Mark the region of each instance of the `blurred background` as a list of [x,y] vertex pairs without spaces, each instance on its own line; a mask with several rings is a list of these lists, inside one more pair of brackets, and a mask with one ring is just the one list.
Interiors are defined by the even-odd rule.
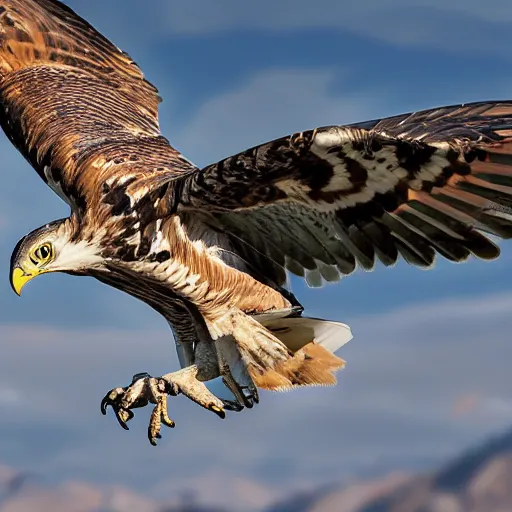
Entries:
[[[510,279],[512,244],[502,243],[503,257],[491,263],[473,261],[459,266],[440,260],[433,272],[423,272],[405,265],[352,275],[336,285],[313,291],[296,279],[292,286],[309,315],[340,320],[351,325],[355,337],[339,354],[348,361],[336,388],[309,389],[283,394],[262,393],[260,406],[222,421],[179,396],[168,403],[177,428],[165,431],[157,449],[150,446],[145,436],[149,410],[138,411],[129,432],[122,431],[111,414],[105,419],[98,410],[101,398],[112,387],[129,384],[132,374],[146,370],[156,376],[178,368],[172,336],[163,319],[140,302],[89,279],[55,275],[42,276],[26,287],[21,300],[8,287],[9,254],[20,236],[46,222],[67,215],[67,206],[43,183],[2,134],[0,138],[0,267],[5,274],[0,283],[0,511],[105,512],[237,511],[296,512],[503,512],[512,510],[512,372],[512,291]],[[178,149],[199,166],[286,134],[323,125],[349,123],[442,105],[489,99],[512,99],[512,3],[508,0],[493,0],[492,7],[478,0],[260,0],[254,3],[237,0],[114,0],[108,1],[66,0],[69,5],[133,57],[165,98],[160,111],[162,131]]]

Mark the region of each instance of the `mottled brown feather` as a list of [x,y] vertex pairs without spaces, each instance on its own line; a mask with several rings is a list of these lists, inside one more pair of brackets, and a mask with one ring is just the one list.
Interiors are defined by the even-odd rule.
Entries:
[[[279,389],[306,384],[334,384],[333,371],[342,366],[341,360],[312,343],[293,356],[256,322],[241,313],[259,313],[293,306],[280,287],[287,281],[284,268],[304,277],[312,285],[335,280],[357,268],[372,269],[377,259],[390,266],[401,256],[410,263],[428,268],[438,253],[453,261],[464,261],[472,254],[489,260],[499,255],[499,249],[481,231],[507,238],[512,237],[512,101],[502,101],[443,107],[345,126],[324,127],[284,137],[246,150],[199,171],[162,137],[158,121],[158,93],[128,56],[58,0],[0,0],[0,126],[42,178],[72,206],[73,237],[89,240],[109,264],[101,279],[142,299],[167,315],[174,310],[164,302],[187,300],[202,313],[210,326],[228,326],[217,335],[240,335],[248,355],[264,360],[253,377],[262,388]],[[173,264],[178,271],[173,277],[168,273]],[[253,342],[256,333],[263,341]]]
[[160,101],[156,88],[145,79],[141,71],[128,55],[115,46],[69,8],[56,0],[0,0],[0,123],[10,139],[46,181],[45,167],[50,168],[69,203],[82,215],[109,216],[110,208],[103,208],[101,190],[106,181],[112,186],[130,176],[140,179],[150,176],[158,177],[165,170],[171,173],[192,168],[161,135],[158,120],[158,105]]
[[255,265],[260,265],[277,285],[285,284],[284,268],[306,279],[309,284],[316,286],[353,272],[358,266],[370,271],[378,258],[386,265],[393,265],[400,255],[409,263],[427,268],[432,266],[437,252],[451,261],[464,261],[471,255],[486,259],[497,258],[500,249],[480,231],[506,238],[512,237],[512,220],[492,213],[503,206],[512,207],[512,101],[500,101],[448,106],[345,126],[330,126],[291,135],[251,148],[194,172],[180,180],[182,189],[178,210],[189,227],[194,225],[196,212],[203,217],[209,213],[211,225],[219,231]]

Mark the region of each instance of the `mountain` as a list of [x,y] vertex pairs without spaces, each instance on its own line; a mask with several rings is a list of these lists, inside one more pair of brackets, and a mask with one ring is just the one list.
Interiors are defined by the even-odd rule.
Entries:
[[382,477],[351,484],[346,486],[332,487],[304,496],[296,496],[270,508],[265,512],[469,512],[512,512],[512,429],[501,436],[493,438],[485,443],[470,450],[433,472],[422,474],[393,473]]

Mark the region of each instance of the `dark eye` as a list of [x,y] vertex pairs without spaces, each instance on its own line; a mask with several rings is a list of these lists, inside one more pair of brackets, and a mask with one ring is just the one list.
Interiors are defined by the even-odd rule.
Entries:
[[47,244],[40,246],[35,252],[35,255],[38,260],[43,261],[44,261],[50,257],[51,253],[51,247]]

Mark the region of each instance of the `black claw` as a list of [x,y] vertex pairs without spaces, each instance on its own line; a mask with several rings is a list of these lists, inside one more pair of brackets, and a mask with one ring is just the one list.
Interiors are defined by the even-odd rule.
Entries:
[[167,422],[165,418],[162,418],[161,420],[162,424],[168,427],[169,428],[175,428],[175,423],[172,419],[170,423]]
[[243,410],[244,406],[238,402],[233,401],[229,400],[223,400],[224,409],[235,412],[239,412]]
[[119,418],[117,418],[120,425],[124,430],[129,431],[129,426],[118,417]]
[[225,419],[226,415],[225,411],[223,409],[219,409],[215,404],[209,404],[207,409],[213,412],[222,419]]
[[161,439],[162,437],[160,433],[157,433],[154,437],[152,436],[151,427],[148,427],[148,439],[151,445],[153,446],[157,446],[156,438],[157,439]]
[[244,404],[246,408],[251,409],[253,408],[254,404],[252,398],[253,397],[250,397],[244,396]]
[[[121,398],[122,394],[121,393],[117,394],[114,398],[111,398],[112,393],[119,388],[115,388],[115,389],[110,390],[104,397],[101,402],[100,406],[102,414],[105,415],[107,414],[108,406],[110,406],[115,410],[118,406],[117,407],[117,403]],[[126,388],[122,388],[123,392],[127,389]]]
[[101,409],[101,413],[104,415],[108,414],[107,413],[108,405],[113,406],[112,400],[111,400],[110,396],[113,391],[113,389],[106,394],[102,400],[100,405]]
[[[251,409],[252,408],[254,404],[253,399],[253,395],[251,394],[251,390],[246,386],[240,386],[240,392],[242,400],[243,405],[249,409]],[[249,394],[245,394],[248,390]]]
[[101,411],[102,415],[106,415],[107,414],[107,410],[109,403],[105,397],[101,402]]
[[[115,388],[108,393],[102,400],[100,405],[101,413],[106,416],[109,405],[113,410],[116,418],[120,426],[125,430],[129,430],[127,423],[129,421],[134,417],[134,413],[127,408],[121,406],[123,397],[127,388],[121,388],[123,392],[118,392],[113,396],[114,391],[119,388]],[[120,416],[122,414],[124,418]]]
[[128,431],[129,429],[129,428],[125,421],[121,419],[118,413],[116,412],[115,416],[119,424],[123,429]]
[[[116,417],[121,427],[126,430],[129,430],[127,423],[129,421],[134,417],[134,413],[130,410],[121,408],[118,409],[113,407],[115,412]],[[122,419],[120,415],[123,412],[127,414],[127,416],[126,420]]]
[[225,386],[229,389],[234,396],[236,401],[243,404],[249,408],[253,406],[251,404],[247,405],[247,400],[244,394],[241,386],[233,379],[227,379],[223,376],[223,382]]

